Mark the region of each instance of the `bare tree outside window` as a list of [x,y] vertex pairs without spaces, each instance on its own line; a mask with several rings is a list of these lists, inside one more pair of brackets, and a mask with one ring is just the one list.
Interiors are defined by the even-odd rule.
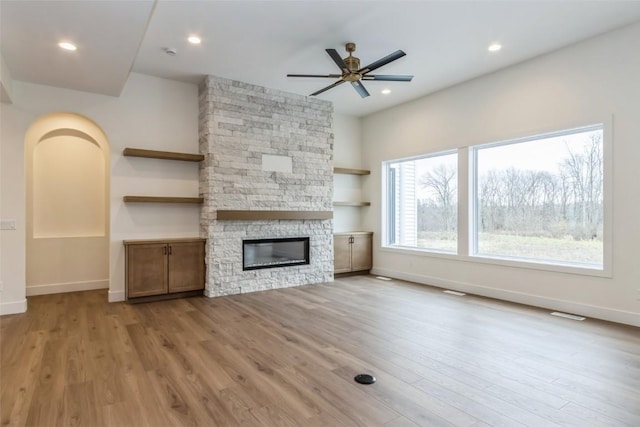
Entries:
[[421,187],[432,191],[433,197],[428,200],[433,201],[433,205],[439,212],[440,224],[439,228],[446,232],[456,231],[456,213],[455,209],[457,206],[457,171],[454,166],[446,164],[438,164],[435,168],[424,173],[420,179],[419,183]]
[[396,187],[392,192],[396,197],[394,207],[389,206],[388,212],[395,226],[395,235],[391,240],[395,245],[446,252],[457,252],[457,153],[446,153],[388,163],[388,168],[394,169],[394,183]]
[[477,225],[477,254],[483,255],[595,265],[603,266],[603,146],[602,127],[561,135],[476,149],[478,190],[477,199],[478,210]]
[[602,124],[478,146],[469,147],[470,171],[474,181],[469,190],[473,203],[458,199],[458,153],[451,151],[385,162],[387,188],[385,188],[386,211],[385,226],[385,246],[457,254],[459,238],[468,239],[466,235],[458,235],[458,203],[468,207],[472,236],[469,241],[469,255],[482,257],[600,269],[604,268],[604,148]]

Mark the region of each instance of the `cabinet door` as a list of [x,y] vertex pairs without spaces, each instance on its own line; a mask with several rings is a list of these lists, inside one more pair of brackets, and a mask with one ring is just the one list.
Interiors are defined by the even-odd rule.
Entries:
[[152,244],[128,245],[126,250],[127,292],[127,297],[130,298],[162,294],[166,294],[168,290],[167,271],[167,246],[163,243]]
[[351,250],[350,237],[352,236],[346,235],[334,235],[334,273],[336,274],[351,271]]
[[351,270],[354,271],[370,270],[372,267],[372,236],[369,234],[358,234],[351,236],[353,237],[352,250],[352,254],[351,258],[352,262]]
[[171,293],[204,289],[205,281],[205,243],[200,240],[195,242],[185,242],[169,243],[169,264],[168,268],[169,274],[169,287],[168,292]]

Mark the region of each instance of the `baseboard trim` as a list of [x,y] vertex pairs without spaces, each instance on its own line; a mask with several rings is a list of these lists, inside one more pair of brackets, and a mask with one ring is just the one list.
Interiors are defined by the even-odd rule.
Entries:
[[26,287],[26,296],[32,296],[52,294],[72,292],[92,290],[101,289],[105,289],[109,287],[109,280],[95,280],[97,281],[80,282],[62,283],[30,286]]
[[0,303],[0,315],[7,315],[25,313],[27,310],[27,302],[26,298],[21,301],[2,303]]
[[204,289],[201,290],[197,290],[166,294],[140,297],[130,298],[127,299],[127,303],[132,304],[146,303],[150,302],[161,301],[171,299],[185,298],[192,297],[204,297]]
[[360,271],[356,271],[341,273],[334,273],[334,279],[339,278],[349,277],[359,275],[368,275],[370,274],[370,270],[362,270]]
[[640,327],[640,314],[636,313],[562,300],[506,290],[487,287],[471,283],[455,281],[447,279],[378,268],[372,268],[371,274],[385,276],[440,288],[444,288],[467,293],[553,310],[580,315],[587,317]]
[[125,290],[117,291],[115,291],[109,290],[108,295],[108,302],[112,303],[113,302],[122,302],[126,300]]

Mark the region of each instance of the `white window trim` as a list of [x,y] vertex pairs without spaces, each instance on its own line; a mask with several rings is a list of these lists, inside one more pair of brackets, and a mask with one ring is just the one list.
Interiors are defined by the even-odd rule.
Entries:
[[[389,219],[388,212],[388,186],[387,176],[388,164],[393,163],[416,160],[444,156],[454,154],[458,155],[458,186],[460,182],[460,149],[451,149],[441,151],[419,155],[386,160],[381,162],[381,187],[382,191],[381,198],[381,248],[401,248],[401,246],[388,244],[389,239],[388,232],[386,225]],[[457,255],[448,251],[441,251],[437,249],[429,248],[420,249],[420,248],[407,247],[408,250],[415,249],[422,252],[422,251],[452,255]],[[460,206],[458,206],[458,217],[457,226],[460,227]],[[461,235],[458,231],[458,237]],[[460,200],[460,195],[457,199]],[[458,250],[460,249],[458,245]]]
[[[382,188],[381,207],[381,251],[474,263],[495,265],[507,267],[607,278],[613,278],[613,154],[614,150],[613,117],[603,120],[594,120],[588,125],[567,127],[562,131],[530,132],[533,136],[505,140],[488,144],[482,144],[411,157],[383,161],[381,165]],[[603,268],[592,266],[541,260],[523,260],[498,256],[474,255],[476,218],[477,214],[475,195],[476,181],[474,177],[475,148],[483,148],[536,139],[546,135],[560,135],[602,126],[603,132],[603,173],[604,177],[603,200]],[[387,203],[387,182],[386,177],[387,163],[449,154],[458,151],[458,253],[441,252],[436,250],[388,245],[388,238],[385,224],[388,218]]]
[[379,249],[382,252],[395,253],[450,260],[473,263],[495,265],[514,268],[571,274],[596,277],[611,278],[611,272],[597,268],[593,268],[559,263],[529,261],[492,257],[459,255],[422,249],[396,246],[383,246]]
[[[470,183],[470,191],[468,200],[470,216],[469,221],[469,249],[468,256],[480,260],[495,260],[496,264],[509,266],[524,264],[529,268],[529,264],[545,266],[549,266],[548,270],[563,272],[585,271],[598,276],[611,277],[611,256],[606,253],[611,250],[611,230],[607,226],[610,222],[611,207],[607,208],[607,204],[611,205],[609,201],[611,188],[607,185],[611,180],[611,169],[606,161],[612,157],[611,147],[612,143],[611,134],[606,132],[612,128],[602,121],[601,123],[575,127],[558,131],[546,132],[519,138],[515,138],[486,144],[480,144],[469,148],[469,158],[468,167]],[[602,129],[603,137],[603,177],[604,181],[603,196],[603,267],[584,265],[578,263],[564,262],[552,260],[520,259],[503,255],[478,254],[477,228],[478,218],[477,194],[478,178],[477,152],[481,149],[510,145],[547,138],[573,134],[575,133]]]

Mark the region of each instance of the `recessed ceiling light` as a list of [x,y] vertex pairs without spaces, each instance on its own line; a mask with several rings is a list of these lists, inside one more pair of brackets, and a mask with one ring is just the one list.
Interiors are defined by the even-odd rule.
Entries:
[[493,43],[488,46],[488,51],[492,52],[496,52],[502,49],[502,45],[499,43]]
[[192,44],[200,44],[202,39],[197,36],[193,35],[188,37],[188,41]]
[[388,89],[383,89],[381,92],[382,94],[387,95],[391,93],[391,90],[387,88]]
[[66,50],[73,51],[77,50],[77,47],[73,44],[69,42],[61,42],[57,45],[61,48]]

